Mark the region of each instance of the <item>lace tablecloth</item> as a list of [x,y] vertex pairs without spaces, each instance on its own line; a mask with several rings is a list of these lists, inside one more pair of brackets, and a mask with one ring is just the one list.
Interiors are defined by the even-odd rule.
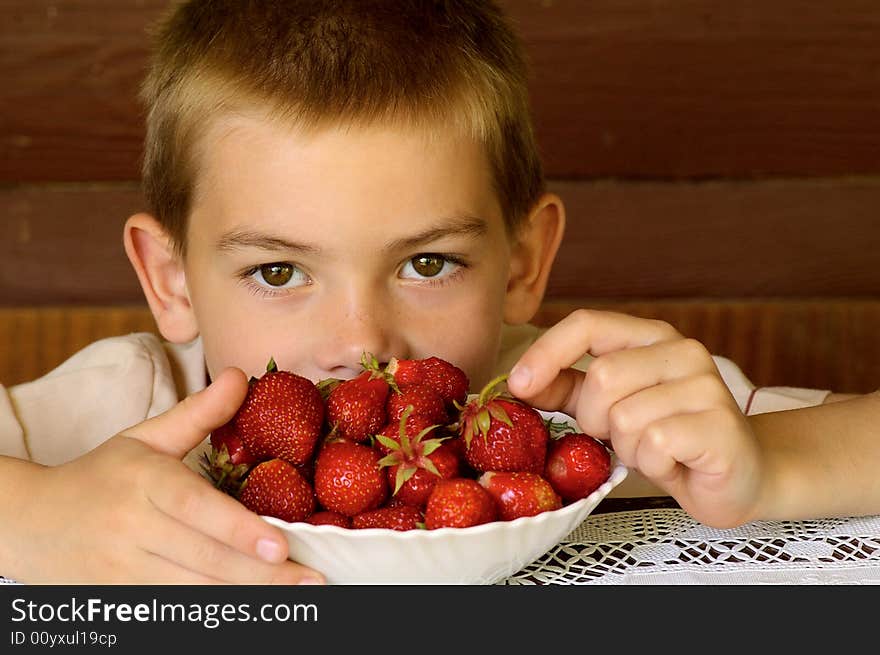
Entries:
[[756,522],[732,529],[713,529],[696,522],[680,509],[648,509],[591,515],[563,541],[539,559],[498,584],[614,584],[880,584],[880,517],[842,518],[801,521],[778,521]]
[[[754,522],[738,528],[722,530],[707,527],[693,520],[683,510],[663,508],[592,514],[562,542],[516,574],[497,583],[501,585],[536,584],[565,585],[596,584],[711,584],[880,584],[880,516],[799,521]],[[0,577],[0,583],[14,582]]]

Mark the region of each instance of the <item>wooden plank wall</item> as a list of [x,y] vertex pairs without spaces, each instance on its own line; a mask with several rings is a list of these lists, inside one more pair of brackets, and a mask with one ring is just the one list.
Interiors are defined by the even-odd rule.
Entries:
[[[758,384],[787,384],[859,392],[880,389],[880,4],[873,0],[839,0],[833,4],[800,0],[590,0],[505,0],[527,45],[533,71],[531,83],[538,134],[552,187],[567,201],[569,227],[539,320],[549,324],[579,306],[608,307],[669,320],[719,354],[734,358]],[[0,0],[0,384],[13,384],[37,377],[95,338],[154,327],[120,244],[124,218],[144,207],[137,181],[143,113],[135,94],[147,60],[145,28],[168,4],[168,0]]]

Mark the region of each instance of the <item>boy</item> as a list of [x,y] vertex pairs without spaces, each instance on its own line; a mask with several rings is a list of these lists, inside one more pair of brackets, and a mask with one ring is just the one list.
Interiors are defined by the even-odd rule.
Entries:
[[[164,340],[138,334],[96,343],[41,380],[11,390],[0,418],[0,489],[7,500],[0,512],[0,573],[24,582],[321,583],[321,575],[287,560],[283,535],[180,464],[182,457],[233,414],[245,395],[248,376],[261,374],[268,360],[315,380],[356,375],[363,350],[387,358],[441,356],[466,370],[476,390],[496,373],[511,370],[509,390],[543,408],[568,411],[586,431],[611,440],[621,458],[677,498],[696,518],[720,526],[804,509],[768,505],[769,481],[758,430],[742,413],[752,389],[736,368],[662,323],[602,312],[578,311],[541,335],[527,324],[540,305],[566,221],[562,199],[546,192],[528,113],[525,67],[515,37],[493,4],[474,0],[423,2],[194,0],[180,5],[162,25],[143,95],[149,108],[143,183],[153,213],[131,216],[124,227],[124,245]],[[828,394],[801,390],[776,395],[791,407],[819,404]],[[848,498],[819,510],[849,511]],[[588,375],[568,368],[593,358]]]

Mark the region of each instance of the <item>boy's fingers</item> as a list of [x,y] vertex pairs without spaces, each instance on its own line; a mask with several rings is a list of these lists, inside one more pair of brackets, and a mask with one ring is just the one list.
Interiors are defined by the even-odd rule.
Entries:
[[564,391],[570,395],[574,390],[570,382],[546,395],[541,395],[563,370],[568,369],[586,354],[599,356],[612,351],[649,345],[659,342],[680,339],[681,335],[668,323],[651,319],[645,319],[614,312],[584,309],[573,312],[542,334],[525,352],[511,371],[507,384],[511,393],[520,398],[531,401],[541,397],[547,401],[552,398],[558,400]]
[[[208,482],[187,470],[183,470],[180,482],[152,485],[148,493],[153,504],[165,514],[197,531],[250,557],[260,559],[273,565],[287,560],[289,546],[283,534],[276,528],[263,520],[231,497],[213,488]],[[317,573],[308,571],[313,577],[320,578]]]
[[750,457],[755,463],[760,459],[754,439],[745,442],[735,437],[739,428],[735,423],[739,418],[733,413],[718,409],[668,417],[648,425],[635,455],[635,468],[676,499],[684,510],[698,520],[716,527],[728,527],[741,523],[758,495],[758,475],[735,475],[738,468],[754,471],[754,466],[745,465],[737,467]]
[[207,388],[184,399],[168,411],[124,432],[126,436],[134,437],[146,443],[154,449],[179,459],[202,441],[213,430],[227,422],[235,413],[241,404],[247,392],[248,382],[244,372],[236,368],[227,368]]
[[[639,348],[609,353],[592,362],[585,375],[583,385],[576,400],[576,416],[583,429],[597,436],[608,436],[612,406],[621,418],[629,418],[646,400],[654,395],[643,396],[640,392],[658,388],[665,390],[666,404],[657,403],[640,408],[643,414],[658,411],[674,412],[680,398],[687,406],[697,403],[724,403],[732,402],[729,392],[720,377],[712,357],[699,342],[688,339],[681,339]],[[696,380],[687,391],[680,391],[670,383],[688,379]],[[632,396],[640,399],[627,402],[624,406],[630,408],[624,415],[617,406]],[[690,410],[695,411],[708,408],[704,404]]]
[[[590,434],[611,439],[618,457],[627,465],[635,466],[636,452],[641,446],[649,427],[671,417],[687,415],[722,409],[739,415],[739,409],[723,382],[715,375],[705,374],[699,376],[680,379],[647,387],[613,404],[607,412],[595,419],[595,424],[591,424],[590,417],[579,419],[582,429]],[[654,439],[669,438],[668,434],[652,433]]]
[[211,577],[226,583],[241,584],[298,584],[305,578],[319,579],[316,573],[305,567],[293,562],[270,563],[250,557],[207,535],[199,532],[169,516],[165,515],[156,524],[155,529],[148,538],[146,546],[150,551],[189,572],[193,575]]
[[586,373],[570,369],[563,370],[533,396],[522,399],[541,409],[562,411],[576,418],[584,431],[601,438],[608,437],[609,409],[622,399],[659,384],[687,377],[717,376],[719,389],[726,389],[720,379],[714,360],[702,344],[692,339],[679,338],[646,346],[614,351],[602,355],[589,364]]
[[633,464],[639,471],[656,483],[665,487],[674,483],[684,469],[688,469],[689,473],[710,476],[723,474],[725,469],[720,463],[726,461],[723,454],[728,451],[723,440],[715,439],[721,418],[719,410],[714,410],[665,417],[647,426],[638,442]]
[[207,575],[190,570],[151,552],[144,552],[147,559],[147,565],[134,576],[133,584],[160,584],[193,585],[214,585],[223,584],[222,580],[215,576]]

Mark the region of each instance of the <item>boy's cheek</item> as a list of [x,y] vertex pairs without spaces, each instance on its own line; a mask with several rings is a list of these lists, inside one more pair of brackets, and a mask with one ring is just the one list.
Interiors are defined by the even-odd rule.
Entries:
[[244,335],[234,330],[208,330],[202,332],[202,342],[205,352],[205,361],[212,380],[224,369],[233,366],[244,371],[248,377],[259,377],[265,372],[270,358],[276,357],[284,359],[280,353],[276,354],[272,351],[278,349],[278,340],[274,340],[273,344],[264,343],[265,338],[258,334]]

